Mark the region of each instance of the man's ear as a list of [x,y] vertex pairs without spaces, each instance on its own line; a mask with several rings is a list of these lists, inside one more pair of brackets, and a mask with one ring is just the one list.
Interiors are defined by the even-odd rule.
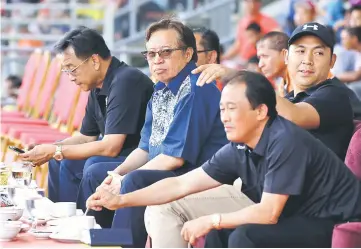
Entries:
[[331,58],[331,66],[330,64],[332,70],[332,68],[333,68],[335,63],[337,59],[337,58],[336,54],[333,54]]
[[217,56],[218,56],[216,51],[212,50],[213,51],[209,51],[207,54],[208,58],[208,62],[206,63],[211,64],[217,64]]
[[285,64],[287,65],[288,63],[288,50],[286,49],[282,49],[282,51],[281,52],[284,59]]
[[100,62],[99,55],[95,54],[91,56],[91,62],[95,70],[98,71],[100,68]]
[[257,115],[258,113],[257,118],[259,120],[264,120],[268,115],[268,108],[265,104],[261,104],[261,105],[257,107]]

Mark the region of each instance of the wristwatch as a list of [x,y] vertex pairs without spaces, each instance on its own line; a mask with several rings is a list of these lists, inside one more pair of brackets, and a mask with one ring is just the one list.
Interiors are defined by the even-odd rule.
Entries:
[[219,214],[214,214],[211,216],[213,228],[219,230],[220,228],[221,219],[221,215]]
[[61,145],[57,145],[56,148],[56,150],[53,156],[54,159],[58,161],[60,161],[64,158],[62,152],[62,147]]

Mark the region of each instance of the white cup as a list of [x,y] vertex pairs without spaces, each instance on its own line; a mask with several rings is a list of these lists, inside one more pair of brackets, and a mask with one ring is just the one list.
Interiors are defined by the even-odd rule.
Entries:
[[74,202],[56,202],[58,203],[54,203],[53,216],[58,217],[68,217],[75,216],[76,214],[76,203]]
[[76,218],[79,225],[82,230],[86,230],[93,229],[95,226],[95,220],[94,216],[80,216],[76,217]]

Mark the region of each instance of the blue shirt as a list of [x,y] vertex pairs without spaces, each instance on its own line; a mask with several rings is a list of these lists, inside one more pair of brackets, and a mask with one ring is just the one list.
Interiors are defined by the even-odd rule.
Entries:
[[210,158],[219,149],[228,142],[225,133],[223,125],[220,119],[219,103],[221,94],[215,84],[208,84],[202,87],[197,86],[196,82],[199,76],[191,74],[191,71],[196,68],[196,64],[190,61],[182,70],[179,74],[166,85],[159,81],[155,86],[155,90],[151,99],[148,104],[145,122],[141,134],[141,138],[139,147],[149,153],[149,161],[160,154],[164,154],[169,156],[183,158],[186,164],[176,170],[179,173],[184,173],[200,165]]

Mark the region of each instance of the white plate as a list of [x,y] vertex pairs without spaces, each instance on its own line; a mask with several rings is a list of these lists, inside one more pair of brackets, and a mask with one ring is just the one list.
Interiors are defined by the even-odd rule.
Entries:
[[21,233],[26,232],[30,229],[30,225],[25,223],[24,223],[22,224],[21,225],[21,230],[20,231]]
[[35,238],[40,239],[48,239],[52,233],[51,231],[44,231],[41,230],[37,231],[29,231],[29,234],[33,235]]
[[[46,224],[48,220],[46,219],[37,219],[37,224],[35,225],[44,225]],[[25,223],[28,224],[32,225],[30,224],[32,224],[32,220],[28,218],[24,218],[24,217],[19,220]]]
[[60,233],[53,233],[48,237],[55,240],[59,242],[66,243],[81,243],[80,239],[70,238],[62,237]]

